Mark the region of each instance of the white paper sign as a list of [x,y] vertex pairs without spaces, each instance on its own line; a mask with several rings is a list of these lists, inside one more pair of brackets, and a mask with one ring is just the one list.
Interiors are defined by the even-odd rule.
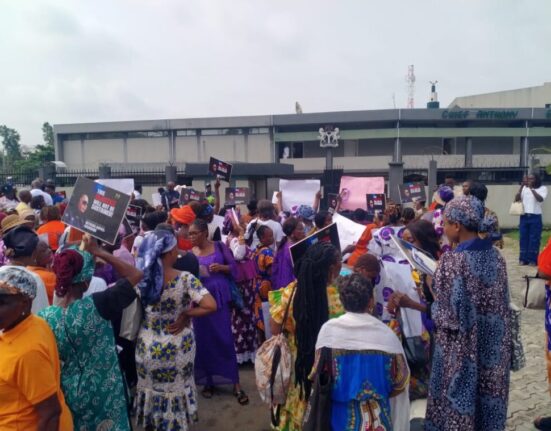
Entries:
[[94,180],[98,183],[111,188],[127,195],[132,195],[134,188],[134,179],[130,178],[131,179],[100,179]]
[[162,198],[160,193],[153,193],[152,196],[152,203],[154,207],[162,206]]
[[337,224],[337,226],[341,248],[341,251],[348,246],[357,242],[360,238],[364,231],[366,226],[357,223],[337,213],[333,214],[333,222]]
[[282,203],[284,211],[289,211],[293,206],[306,205],[314,206],[315,196],[318,191],[320,191],[320,180],[290,180],[280,179],[279,189],[282,193]]

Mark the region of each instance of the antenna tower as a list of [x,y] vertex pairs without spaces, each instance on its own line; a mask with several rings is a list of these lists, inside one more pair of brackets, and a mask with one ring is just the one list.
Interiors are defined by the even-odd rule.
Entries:
[[414,72],[414,65],[409,65],[408,68],[408,73],[406,77],[407,87],[408,91],[407,108],[409,109],[413,109],[414,107],[415,85],[416,78]]

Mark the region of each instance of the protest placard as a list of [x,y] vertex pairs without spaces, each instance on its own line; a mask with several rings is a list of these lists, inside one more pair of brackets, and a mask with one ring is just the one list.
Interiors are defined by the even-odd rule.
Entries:
[[320,242],[330,242],[339,250],[341,249],[337,225],[334,223],[316,232],[291,246],[290,249],[291,256],[294,266],[298,261],[306,252],[310,246]]
[[426,202],[426,196],[425,187],[424,183],[407,183],[398,186],[399,190],[401,203],[408,203],[413,202],[414,199],[418,199]]
[[282,194],[282,203],[284,211],[289,211],[294,207],[300,206],[301,204],[313,206],[316,194],[320,189],[320,180],[315,179],[303,180],[290,180],[280,179],[279,188]]
[[229,187],[225,189],[225,205],[247,205],[250,199],[250,195],[249,188],[245,187]]
[[192,188],[181,188],[180,191],[180,199],[179,201],[180,205],[185,205],[192,201],[200,201],[204,200],[205,194],[204,192],[200,192]]
[[134,178],[127,178],[125,179],[100,179],[94,180],[98,183],[111,188],[115,190],[131,196],[134,191]]
[[227,182],[230,182],[231,175],[232,169],[232,165],[226,162],[217,159],[213,157],[210,157],[209,166],[209,172],[215,176]]
[[81,231],[89,234],[101,240],[110,244],[114,244],[120,226],[126,213],[130,200],[130,196],[99,183],[85,177],[79,177],[74,187],[73,193],[61,221]]
[[160,193],[153,193],[152,196],[152,201],[153,207],[157,207],[162,206],[162,197]]
[[339,195],[334,193],[329,193],[328,196],[328,208],[334,210],[336,210],[338,203]]
[[342,176],[340,186],[341,203],[340,208],[344,210],[354,210],[358,208],[367,209],[365,196],[368,194],[380,194],[384,193],[384,177],[358,177]]
[[435,259],[430,256],[427,252],[400,238],[391,234],[391,238],[395,244],[413,268],[427,275],[433,276],[437,268],[437,263]]
[[365,230],[366,226],[355,222],[337,213],[333,214],[333,221],[337,226],[338,231],[341,245],[342,249],[341,251],[349,245],[355,244],[359,239]]
[[143,215],[142,212],[143,212],[142,207],[130,204],[127,209],[126,214],[126,219],[131,227],[133,232],[136,233],[140,230],[140,223]]
[[383,212],[385,208],[386,200],[385,194],[366,194],[367,210],[368,213],[374,215],[372,214]]

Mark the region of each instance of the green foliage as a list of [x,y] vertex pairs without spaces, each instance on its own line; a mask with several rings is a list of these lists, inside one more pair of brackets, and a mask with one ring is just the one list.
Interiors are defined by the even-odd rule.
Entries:
[[26,151],[22,150],[19,142],[20,136],[18,132],[5,126],[0,126],[0,136],[3,140],[5,152],[5,157],[6,167],[14,168],[20,170],[36,171],[47,163],[55,160],[54,138],[53,127],[46,121],[42,127],[44,144],[39,144],[30,150]]
[[23,158],[21,150],[20,141],[20,136],[18,132],[14,129],[9,128],[4,125],[0,125],[0,138],[2,138],[2,142],[5,153],[4,154],[6,165],[11,164]]

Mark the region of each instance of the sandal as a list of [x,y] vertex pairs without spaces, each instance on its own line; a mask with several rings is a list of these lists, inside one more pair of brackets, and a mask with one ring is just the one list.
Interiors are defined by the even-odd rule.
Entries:
[[551,431],[551,417],[539,417],[534,420],[534,425],[538,430],[547,431]]
[[241,405],[246,405],[249,403],[249,399],[245,392],[242,390],[238,390],[240,391],[234,391],[234,395],[237,399],[238,403]]
[[203,397],[207,399],[211,399],[213,397],[214,393],[214,386],[205,386],[202,391],[201,393]]

